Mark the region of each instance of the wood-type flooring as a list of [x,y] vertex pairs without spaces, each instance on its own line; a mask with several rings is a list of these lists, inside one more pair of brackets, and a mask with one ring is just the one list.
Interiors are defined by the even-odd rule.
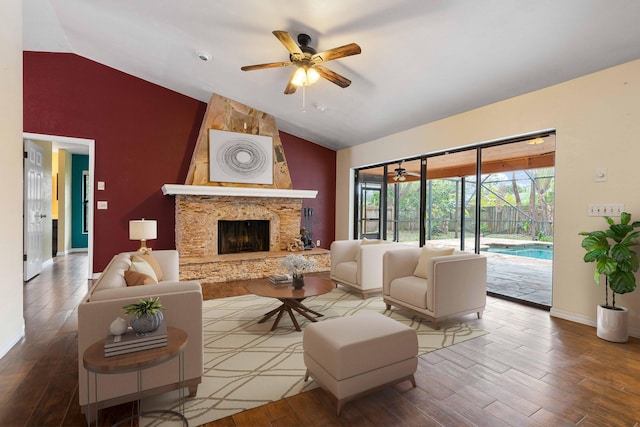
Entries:
[[[640,340],[633,338],[627,344],[615,344],[598,339],[592,327],[550,317],[549,312],[490,297],[482,320],[468,316],[468,321],[489,332],[484,336],[421,356],[416,376],[418,387],[413,389],[407,381],[346,404],[338,418],[335,414],[335,400],[320,388],[209,423],[206,427],[229,426],[506,426],[640,426]],[[0,360],[0,426],[81,426],[87,424],[78,406],[76,307],[88,289],[86,255],[75,254],[57,258],[43,273],[24,285],[24,309],[26,336]],[[218,286],[210,284],[203,285],[205,298],[215,298],[245,293],[242,281]],[[101,410],[100,425],[109,425],[135,411],[132,404]]]

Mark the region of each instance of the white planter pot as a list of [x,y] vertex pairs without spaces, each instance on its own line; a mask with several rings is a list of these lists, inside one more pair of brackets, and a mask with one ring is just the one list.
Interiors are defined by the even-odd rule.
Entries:
[[618,342],[620,343],[628,341],[628,328],[627,326],[628,310],[621,306],[619,310],[614,310],[606,308],[601,305],[598,305],[597,310],[597,336],[602,339],[613,342]]

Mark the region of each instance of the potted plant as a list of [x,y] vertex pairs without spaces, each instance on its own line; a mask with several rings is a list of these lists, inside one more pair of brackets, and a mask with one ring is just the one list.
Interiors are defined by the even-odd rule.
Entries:
[[161,303],[159,297],[151,297],[147,299],[141,299],[136,303],[129,304],[122,307],[126,315],[132,315],[130,322],[131,326],[136,333],[148,333],[154,331],[159,327],[163,320],[163,315],[162,310],[166,309]]
[[[597,336],[603,339],[614,342],[624,342],[628,341],[627,322],[628,313],[626,308],[616,306],[615,298],[616,294],[624,294],[636,290],[636,277],[634,273],[638,270],[640,264],[636,253],[631,248],[640,244],[634,240],[640,236],[640,232],[634,229],[640,227],[640,221],[631,222],[631,217],[630,213],[622,212],[619,224],[609,217],[604,217],[609,225],[609,229],[604,231],[581,232],[580,235],[586,236],[582,241],[582,246],[587,252],[583,258],[585,262],[595,262],[594,280],[599,286],[601,274],[605,276],[605,304],[597,306]],[[609,290],[612,295],[610,306],[609,302]]]
[[293,287],[297,289],[304,287],[304,272],[313,269],[316,265],[316,259],[309,259],[301,255],[296,255],[292,254],[285,257],[281,263],[281,266],[287,268],[291,272],[293,284]]

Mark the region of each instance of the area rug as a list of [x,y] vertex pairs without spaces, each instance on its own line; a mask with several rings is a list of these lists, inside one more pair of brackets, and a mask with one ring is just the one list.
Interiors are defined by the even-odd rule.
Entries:
[[[275,316],[261,324],[257,323],[265,313],[275,308],[280,304],[279,300],[251,295],[203,301],[204,341],[204,375],[196,397],[188,399],[185,404],[185,414],[191,426],[198,426],[258,406],[316,388],[317,384],[313,381],[304,382],[305,367],[303,361],[302,332],[296,331],[289,317],[284,315],[275,331],[270,331]],[[487,333],[454,319],[442,323],[440,331],[430,328],[428,322],[395,308],[387,311],[381,297],[364,298],[336,287],[331,293],[305,299],[305,306],[323,314],[322,320],[352,315],[360,311],[375,311],[386,315],[415,329],[418,336],[420,354],[422,354],[474,338]],[[175,407],[175,396],[167,394],[144,401],[144,409]],[[152,426],[174,424],[165,420],[147,420],[144,424]],[[302,330],[310,322],[302,316],[296,316]]]

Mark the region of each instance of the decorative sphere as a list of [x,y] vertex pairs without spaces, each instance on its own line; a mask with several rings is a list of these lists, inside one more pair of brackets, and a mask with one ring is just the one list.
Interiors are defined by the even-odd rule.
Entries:
[[124,334],[127,328],[127,321],[121,317],[117,317],[110,325],[110,326],[109,330],[112,335],[118,336]]

